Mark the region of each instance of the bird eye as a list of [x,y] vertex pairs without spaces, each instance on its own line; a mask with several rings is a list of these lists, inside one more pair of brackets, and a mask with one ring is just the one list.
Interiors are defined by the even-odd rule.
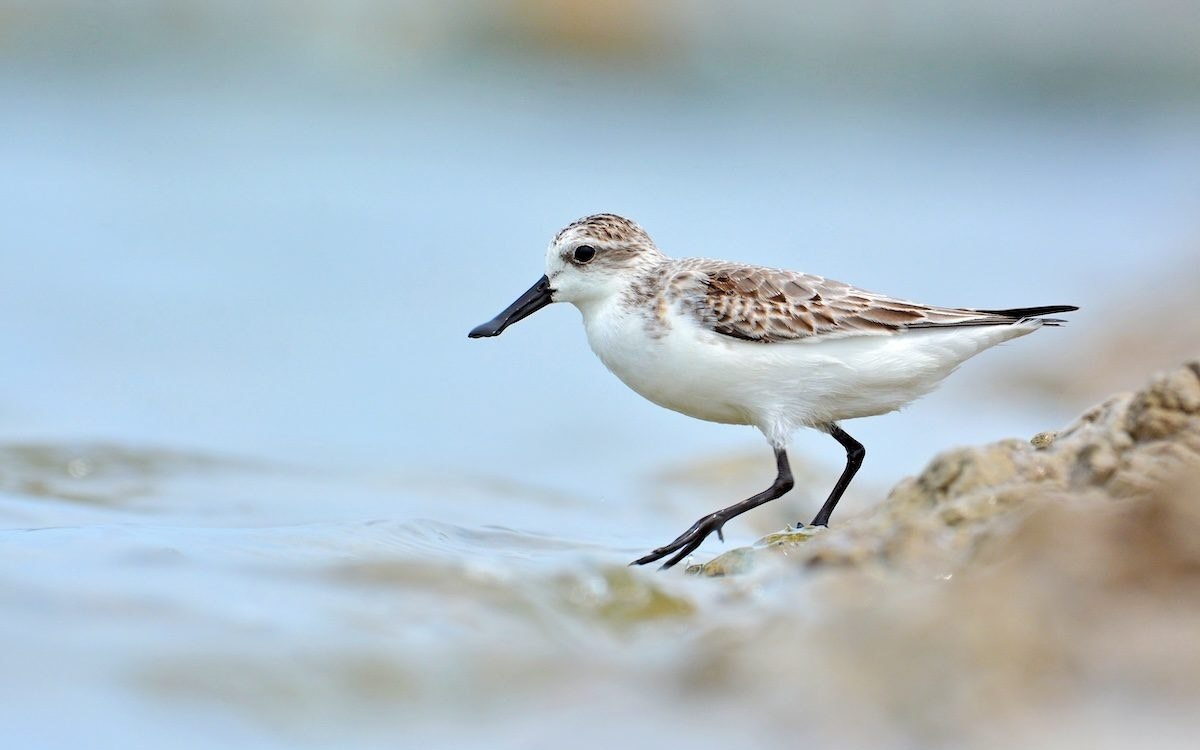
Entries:
[[596,252],[595,248],[589,245],[581,245],[574,250],[573,258],[576,263],[585,264],[591,261],[595,256]]

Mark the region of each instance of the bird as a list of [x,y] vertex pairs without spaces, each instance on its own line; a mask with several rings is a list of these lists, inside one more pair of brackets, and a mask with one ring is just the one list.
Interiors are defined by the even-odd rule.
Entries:
[[629,564],[643,565],[665,559],[660,568],[670,568],[694,552],[711,533],[724,541],[723,526],[731,519],[786,494],[795,485],[787,454],[791,434],[804,427],[829,434],[845,451],[845,467],[810,525],[824,528],[863,461],[866,448],[843,429],[842,421],[890,413],[928,393],[966,360],[995,345],[1066,321],[1048,316],[1078,310],[1072,305],[984,309],[930,306],[876,293],[817,275],[708,258],[670,258],[662,253],[639,223],[616,214],[600,213],[573,221],[555,235],[546,252],[544,275],[500,314],[469,331],[469,338],[493,337],[551,303],[567,302],[580,310],[589,346],[604,365],[632,390],[658,405],[704,421],[756,427],[773,449],[777,476],[768,489],[701,518],[675,539]]

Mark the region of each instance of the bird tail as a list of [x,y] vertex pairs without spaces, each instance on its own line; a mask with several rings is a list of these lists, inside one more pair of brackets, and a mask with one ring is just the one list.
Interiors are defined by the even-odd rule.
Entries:
[[1064,305],[1052,305],[1033,307],[1004,309],[1000,310],[979,310],[979,312],[1005,317],[1016,321],[1037,318],[1042,324],[1053,326],[1061,325],[1067,321],[1059,318],[1047,318],[1042,316],[1079,310],[1078,306]]

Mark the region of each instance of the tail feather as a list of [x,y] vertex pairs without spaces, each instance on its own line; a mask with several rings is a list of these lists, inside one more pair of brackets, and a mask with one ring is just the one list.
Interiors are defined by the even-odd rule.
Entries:
[[1043,306],[997,310],[980,310],[980,312],[1004,317],[1016,321],[1031,319],[1037,319],[1042,325],[1051,326],[1060,326],[1067,322],[1060,318],[1050,318],[1041,316],[1050,314],[1077,311],[1079,307],[1068,305],[1054,305],[1050,306]]
[[955,320],[924,320],[918,323],[910,323],[903,327],[907,329],[930,328],[973,328],[978,325],[1010,325],[1026,320],[1034,320],[1043,325],[1061,325],[1067,321],[1060,318],[1043,318],[1044,314],[1059,312],[1071,312],[1080,309],[1072,305],[1046,305],[1042,307],[1013,307],[1008,310],[970,310],[963,308],[958,312],[978,314],[979,317],[960,318]]
[[[1001,310],[979,310],[978,312],[1006,317],[1016,320],[1046,315],[1076,311],[1079,307],[1068,305],[1053,305],[1034,307],[1005,309]],[[1055,322],[1064,322],[1060,319]]]
[[904,327],[910,329],[1009,325],[1028,320],[1037,320],[1040,324],[1048,326],[1059,326],[1067,322],[1060,318],[1041,317],[1042,315],[1079,310],[1077,306],[1063,305],[1056,305],[998,310],[962,309],[963,313],[974,313],[980,316],[948,321],[910,323]]

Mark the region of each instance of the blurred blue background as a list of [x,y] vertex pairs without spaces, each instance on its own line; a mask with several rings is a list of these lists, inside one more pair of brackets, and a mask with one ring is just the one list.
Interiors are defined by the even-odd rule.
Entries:
[[[1130,385],[1196,344],[1191,324],[1200,246],[1200,4],[1173,2],[927,2],[903,5],[872,0],[760,3],[508,0],[304,2],[0,0],[0,352],[0,439],[11,445],[106,444],[254,459],[363,476],[421,476],[426,485],[364,500],[339,487],[257,489],[229,525],[269,526],[301,505],[326,519],[430,519],[438,523],[506,522],[524,531],[612,545],[596,554],[617,559],[668,540],[709,507],[710,499],[640,507],[663,472],[747,454],[764,467],[738,491],[758,491],[770,478],[770,453],[754,431],[702,423],[653,407],[625,389],[589,352],[574,309],[553,306],[492,341],[467,341],[466,331],[496,313],[541,275],[544,247],[564,223],[603,210],[636,218],[668,254],[713,256],[818,273],[919,302],[982,307],[1078,303],[1070,324],[982,355],[936,394],[901,413],[846,426],[870,451],[846,515],[880,499],[887,487],[945,447],[1056,428],[1116,385]],[[571,518],[512,500],[470,504],[445,487],[467,478],[581,501]],[[796,460],[821,473],[838,469],[842,452],[823,435],[797,435]],[[164,584],[206,608],[220,605],[225,578],[200,586]],[[18,505],[6,516],[27,527],[85,523]],[[759,524],[729,530],[743,541],[795,518],[764,509]],[[201,505],[242,489],[218,483],[176,491]],[[88,588],[120,588],[123,574],[93,572]],[[1146,357],[1123,347],[1149,336],[1168,343]],[[829,485],[821,478],[794,502],[812,508]],[[502,553],[459,540],[469,555],[495,563]],[[164,532],[153,544],[187,547],[189,536]],[[106,685],[107,666],[79,667]],[[29,629],[54,628],[31,614]]]
[[[904,432],[921,436],[872,453],[865,475],[886,483],[943,444],[1051,426],[1088,403],[1057,403],[1038,421],[1006,419],[1010,406],[980,400],[980,372],[1027,356],[1049,357],[1063,340],[1111,324],[1108,302],[1194,253],[1200,226],[1200,140],[1197,128],[1200,8],[1180,3],[926,4],[905,11],[881,2],[758,3],[747,9],[721,3],[385,2],[127,2],[103,5],[61,1],[3,4],[0,14],[0,196],[6,208],[0,238],[9,269],[0,343],[12,359],[0,400],[0,433],[15,439],[89,437],[351,466],[419,465],[530,477],[586,489],[676,458],[756,444],[757,435],[663,413],[624,390],[589,354],[573,310],[552,308],[495,342],[467,342],[465,330],[495,313],[539,276],[543,248],[558,227],[587,212],[616,211],[638,219],[669,254],[716,256],[819,273],[895,295],[941,304],[992,307],[1068,302],[1086,306],[1070,327],[987,355],[915,415],[859,426],[868,446]],[[838,448],[801,439],[802,450],[836,464]]]

